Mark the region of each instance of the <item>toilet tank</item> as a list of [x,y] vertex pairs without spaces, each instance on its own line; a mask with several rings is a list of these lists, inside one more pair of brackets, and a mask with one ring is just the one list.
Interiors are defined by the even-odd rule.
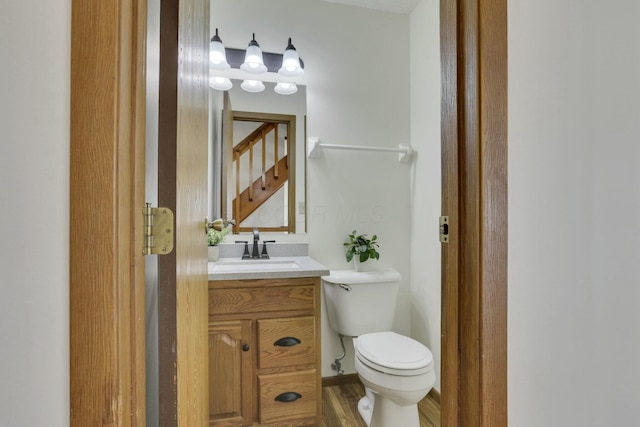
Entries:
[[357,336],[372,332],[391,331],[393,324],[397,297],[401,275],[395,270],[391,268],[376,271],[358,272],[351,270],[331,270],[330,275],[322,277],[323,287],[328,317],[331,328],[339,334],[347,336]]

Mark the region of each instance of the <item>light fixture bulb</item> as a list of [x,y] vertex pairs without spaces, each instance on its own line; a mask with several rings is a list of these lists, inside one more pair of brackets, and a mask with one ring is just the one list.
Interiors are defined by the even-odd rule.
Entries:
[[258,80],[253,80],[247,79],[242,82],[241,87],[244,90],[248,92],[252,92],[254,93],[261,92],[265,90],[265,86],[263,82]]
[[210,44],[209,58],[210,60],[210,68],[217,70],[225,70],[231,68],[227,61],[225,48],[218,34],[218,30],[216,27],[216,33],[212,38]]
[[282,66],[278,71],[279,74],[284,76],[295,77],[301,76],[304,74],[304,70],[301,66],[298,54],[294,46],[292,45],[291,38],[289,38],[287,47],[283,55],[283,59]]
[[275,86],[274,91],[277,93],[283,95],[289,95],[293,94],[297,92],[297,85],[294,83],[284,82],[280,82]]
[[264,64],[262,51],[259,45],[255,39],[255,33],[253,33],[253,39],[250,41],[246,50],[244,63],[240,66],[241,70],[251,73],[256,74],[267,72],[267,68]]
[[214,76],[210,76],[209,82],[209,86],[213,89],[224,91],[230,90],[233,86],[233,85],[230,79],[226,77]]

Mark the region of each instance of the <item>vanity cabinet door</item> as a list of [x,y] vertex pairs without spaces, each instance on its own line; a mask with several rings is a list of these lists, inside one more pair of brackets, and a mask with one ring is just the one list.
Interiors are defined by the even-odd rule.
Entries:
[[251,320],[233,320],[231,321],[217,321],[209,322],[209,427],[223,426],[227,427],[249,425],[251,424],[252,400],[252,375]]

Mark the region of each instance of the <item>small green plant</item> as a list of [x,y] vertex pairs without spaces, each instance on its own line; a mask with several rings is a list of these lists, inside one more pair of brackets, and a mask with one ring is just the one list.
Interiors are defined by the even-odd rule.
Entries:
[[360,262],[365,262],[370,258],[378,260],[380,256],[377,250],[379,246],[376,235],[373,235],[371,239],[368,238],[366,234],[362,234],[358,235],[356,229],[350,234],[348,235],[348,239],[343,243],[346,248],[346,259],[349,263],[356,254]]
[[226,227],[220,231],[213,229],[214,228],[210,229],[209,230],[207,234],[208,238],[208,246],[216,246],[220,244],[228,233],[230,228]]

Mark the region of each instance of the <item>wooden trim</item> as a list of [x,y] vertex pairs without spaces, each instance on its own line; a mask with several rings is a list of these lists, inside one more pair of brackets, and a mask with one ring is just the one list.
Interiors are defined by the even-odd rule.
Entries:
[[106,425],[145,426],[144,263],[141,252],[142,208],[144,204],[145,74],[146,3],[142,1],[95,2],[84,0],[72,0],[71,69],[70,246],[70,378],[71,426]]
[[296,164],[297,163],[296,136],[297,131],[296,126],[296,118],[294,115],[293,119],[288,122],[287,127],[287,149],[288,173],[289,177],[288,182],[288,233],[292,234],[296,234],[296,190],[297,178],[296,173],[297,169]]
[[502,427],[507,425],[507,373],[506,368],[507,304],[507,0],[441,0],[441,35],[443,94],[442,104],[443,172],[443,214],[449,216],[449,245],[443,245],[443,334],[442,411],[442,426],[469,426]]
[[[343,385],[359,383],[361,384],[361,381],[357,373],[349,374],[336,376],[326,377],[322,377],[322,387],[342,386]],[[428,394],[430,398],[439,404],[441,404],[441,394],[436,390],[432,388]]]
[[159,204],[171,208],[175,214],[175,243],[173,253],[158,258],[159,286],[158,298],[160,426],[205,426],[208,421],[208,359],[206,245],[202,223],[207,211],[207,176],[208,94],[207,83],[209,31],[209,2],[205,0],[161,0],[160,29],[159,124],[158,158],[159,162],[158,193]]
[[429,393],[428,392],[428,397],[432,399],[434,401],[439,405],[441,404],[441,394],[435,389],[431,389]]
[[507,0],[483,0],[481,4],[479,15],[480,37],[480,59],[479,64],[480,80],[480,167],[482,179],[482,196],[479,216],[482,229],[480,240],[481,246],[480,251],[482,270],[482,287],[479,301],[481,317],[479,323],[482,348],[478,356],[482,374],[481,380],[482,410],[481,426],[506,427],[508,423],[507,396],[507,349],[508,209],[507,162],[508,136],[507,7]]
[[[170,208],[176,214],[176,177],[177,99],[177,84],[178,66],[177,62],[178,18],[178,2],[169,0],[161,0],[160,13],[160,27],[158,125],[158,205]],[[177,357],[175,349],[177,332],[176,327],[176,252],[174,243],[174,251],[158,258],[158,387],[159,427],[177,427]]]
[[348,384],[359,383],[360,381],[358,374],[349,374],[336,376],[326,377],[322,377],[322,387],[326,387],[343,385]]
[[441,68],[442,90],[441,100],[442,176],[442,215],[449,216],[449,242],[442,245],[441,258],[441,278],[442,282],[441,299],[441,350],[442,354],[441,371],[441,390],[444,398],[441,402],[441,421],[443,427],[459,427],[458,412],[459,384],[458,319],[459,315],[458,300],[459,277],[458,273],[459,257],[459,235],[458,178],[459,174],[458,159],[458,60],[457,52],[458,14],[457,1],[442,0],[440,4]]
[[133,149],[133,163],[132,180],[128,185],[133,186],[133,202],[129,212],[134,228],[132,235],[133,243],[130,267],[134,285],[131,290],[131,299],[133,306],[131,321],[131,330],[134,335],[131,358],[132,364],[132,426],[146,426],[146,338],[145,293],[146,285],[144,256],[141,250],[145,243],[143,237],[144,219],[140,212],[140,208],[146,200],[145,194],[146,158],[146,47],[147,25],[147,1],[136,1],[134,5],[134,28],[133,32],[135,39],[132,60],[135,65],[134,80],[132,84],[132,91],[136,101],[131,104],[133,109],[131,118],[135,141]]
[[[287,149],[288,185],[288,219],[287,223],[284,227],[259,227],[263,231],[273,230],[282,230],[289,233],[296,233],[296,160],[296,124],[297,117],[294,115],[256,112],[236,111],[231,111],[231,123],[237,121],[261,122],[287,125]],[[234,228],[234,234],[248,229],[245,227],[240,227],[241,220],[238,194],[240,194],[239,180],[237,178],[239,175],[239,163],[236,161],[236,188],[234,201],[232,209],[233,216],[238,216],[237,220],[237,224]],[[235,162],[238,149],[233,147],[233,133],[231,129],[229,133],[225,133],[225,140],[223,144],[223,161],[229,157],[229,153],[233,152]],[[229,175],[223,172],[222,176],[221,187],[226,189],[229,184]],[[222,200],[222,216],[229,215],[225,212],[226,200]],[[245,139],[247,140],[253,140],[252,134]],[[251,175],[248,182],[254,182]],[[248,146],[253,147],[250,141]],[[252,192],[252,186],[248,187]],[[230,168],[227,164],[226,168]],[[253,228],[249,227],[249,231]],[[277,131],[277,124],[275,128]]]

